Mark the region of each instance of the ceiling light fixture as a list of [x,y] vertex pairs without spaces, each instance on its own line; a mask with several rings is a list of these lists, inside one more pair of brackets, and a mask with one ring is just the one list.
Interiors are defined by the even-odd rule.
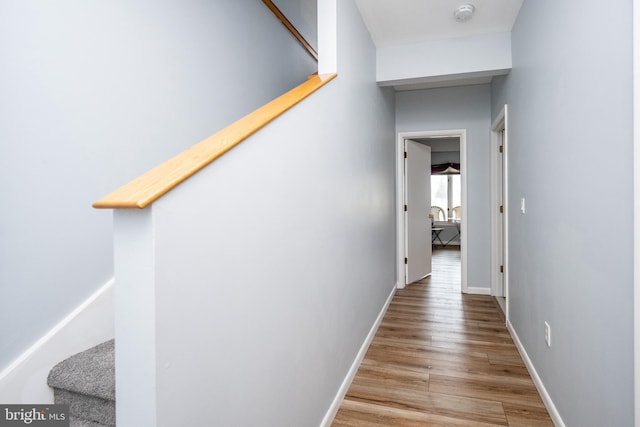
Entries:
[[457,7],[454,12],[454,16],[457,22],[465,22],[470,20],[476,8],[471,4],[465,4]]

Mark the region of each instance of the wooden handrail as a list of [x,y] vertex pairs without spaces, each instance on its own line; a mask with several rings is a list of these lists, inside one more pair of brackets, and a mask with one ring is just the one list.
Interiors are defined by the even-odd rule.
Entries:
[[295,27],[286,17],[278,7],[274,4],[272,0],[263,0],[263,2],[276,16],[282,23],[292,34],[303,46],[316,61],[318,61],[318,55],[315,50]]
[[94,203],[92,207],[109,209],[124,208],[137,208],[142,209],[148,206],[168,192],[244,140],[336,77],[338,74],[325,74],[321,75],[313,75],[306,81],[295,88],[275,99],[174,157],[137,178]]

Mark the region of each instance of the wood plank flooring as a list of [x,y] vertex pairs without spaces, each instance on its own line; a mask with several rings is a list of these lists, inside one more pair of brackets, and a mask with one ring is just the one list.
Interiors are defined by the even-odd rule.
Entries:
[[419,426],[554,426],[521,358],[506,328],[496,303],[488,296],[464,295],[460,293],[460,251],[455,249],[434,249],[432,276],[398,291],[391,304],[333,422],[333,427]]

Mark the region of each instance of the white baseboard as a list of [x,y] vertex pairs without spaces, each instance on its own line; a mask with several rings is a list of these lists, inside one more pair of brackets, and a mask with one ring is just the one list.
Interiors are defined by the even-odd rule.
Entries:
[[544,404],[548,411],[553,422],[556,427],[566,427],[557,409],[545,387],[534,366],[519,338],[515,330],[509,320],[507,320],[507,328],[510,333],[519,352],[532,378],[537,389],[540,394]]
[[329,427],[332,423],[348,390],[373,339],[384,316],[397,290],[397,285],[393,287],[391,292],[369,332],[339,389],[333,401],[323,419],[319,427]]
[[467,294],[484,295],[489,295],[491,294],[491,290],[490,288],[480,287],[467,287],[467,289],[463,292]]
[[56,325],[13,362],[0,372],[0,404],[48,404],[53,403],[53,391],[47,384],[47,377],[52,367],[63,360],[73,355],[114,337],[113,278],[97,291]]

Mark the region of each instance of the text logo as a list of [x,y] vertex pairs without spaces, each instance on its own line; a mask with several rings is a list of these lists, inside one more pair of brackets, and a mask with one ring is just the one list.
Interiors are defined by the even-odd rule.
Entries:
[[0,405],[0,427],[32,426],[43,427],[69,427],[69,405]]

